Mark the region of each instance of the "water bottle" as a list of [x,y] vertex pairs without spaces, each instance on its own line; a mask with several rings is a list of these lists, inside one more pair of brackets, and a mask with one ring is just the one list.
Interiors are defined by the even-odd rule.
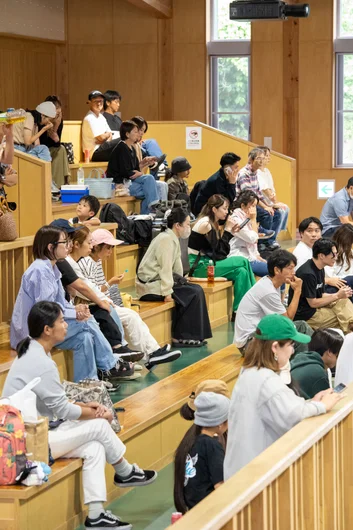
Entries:
[[208,284],[210,284],[210,285],[214,284],[215,268],[215,267],[212,260],[209,260],[209,263],[207,267],[207,276]]
[[182,518],[182,513],[180,512],[175,512],[173,513],[172,514],[171,519],[171,523],[172,525],[180,519]]
[[79,166],[78,170],[77,171],[77,183],[80,185],[84,185],[84,171],[82,167],[83,166]]

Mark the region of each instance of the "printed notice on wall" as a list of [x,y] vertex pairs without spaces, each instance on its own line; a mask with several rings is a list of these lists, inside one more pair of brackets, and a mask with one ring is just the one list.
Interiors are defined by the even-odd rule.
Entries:
[[189,150],[201,150],[202,146],[202,128],[200,127],[186,127],[186,149]]

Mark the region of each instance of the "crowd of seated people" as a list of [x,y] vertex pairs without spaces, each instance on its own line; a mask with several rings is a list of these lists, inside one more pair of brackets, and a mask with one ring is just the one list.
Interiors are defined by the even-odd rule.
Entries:
[[[136,275],[136,293],[141,301],[173,302],[172,343],[161,348],[137,312],[124,307],[118,285],[124,277],[105,278],[103,263],[121,242],[105,229],[88,230],[99,225],[99,201],[93,196],[84,196],[77,206],[77,216],[68,221],[61,219],[39,229],[33,243],[33,262],[23,276],[11,319],[11,347],[18,352],[4,386],[4,395],[19,390],[37,374],[43,378],[36,391],[42,415],[66,420],[48,436],[54,457],[83,457],[84,498],[88,508],[87,526],[130,530],[131,526],[104,509],[106,499],[104,467],[107,462],[115,468],[114,484],[123,487],[150,484],[156,477],[155,471],[143,470],[123,458],[125,447],[109,426],[110,412],[98,403],[70,403],[65,396],[54,361],[49,356],[54,346],[73,351],[74,380],[97,379],[111,382],[114,386],[140,377],[140,360],[148,370],[180,358],[182,348],[203,347],[212,334],[204,291],[201,286],[184,277],[180,242],[187,239],[190,276],[205,279],[211,260],[216,276],[233,281],[234,343],[245,358],[231,398],[220,384],[202,385],[188,405],[193,423],[176,452],[174,494],[176,507],[184,514],[304,418],[328,412],[343,397],[332,392],[333,370],[352,375],[343,382],[353,381],[353,371],[342,369],[351,362],[342,355],[352,340],[353,320],[352,225],[343,221],[336,227],[331,239],[322,238],[322,222],[315,217],[305,219],[299,224],[300,241],[293,253],[282,249],[276,239],[280,231],[286,228],[289,208],[278,200],[272,176],[266,167],[271,151],[262,145],[251,151],[246,165],[240,169],[240,157],[233,152],[222,155],[219,170],[189,193],[187,182],[191,166],[185,157],[176,157],[166,171],[166,183],[158,180],[164,155],[154,141],[142,141],[149,124],[140,115],[123,122],[118,115],[121,97],[117,91],[93,91],[88,96],[89,111],[82,123],[82,150],[88,150],[91,161],[108,161],[107,175],[117,184],[128,185],[130,194],[142,199],[141,213],[149,213],[160,199],[185,200],[186,206],[173,208],[166,218],[167,228],[151,241],[138,267]],[[62,129],[61,103],[55,96],[51,96],[34,111],[29,111],[25,122],[17,127],[14,148],[52,160],[55,182],[67,182],[70,174],[60,144]],[[11,127],[1,127],[0,132],[7,140],[1,163],[11,163]],[[4,185],[12,185],[9,171],[0,182],[0,195]],[[346,201],[351,201],[349,185],[341,193]],[[288,301],[284,297],[284,285],[289,288]],[[197,218],[191,224],[191,213]]]

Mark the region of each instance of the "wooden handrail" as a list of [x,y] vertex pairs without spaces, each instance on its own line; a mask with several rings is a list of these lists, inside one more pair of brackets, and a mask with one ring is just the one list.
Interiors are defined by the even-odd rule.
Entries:
[[[343,530],[352,528],[352,519],[345,516],[350,502],[350,489],[353,482],[352,456],[351,451],[353,444],[353,382],[347,389],[345,398],[329,413],[304,420],[283,436],[200,503],[169,529],[178,530],[236,530],[240,529],[257,530],[321,529],[334,530],[339,528]],[[295,526],[290,522],[297,518],[316,522],[311,526]],[[329,494],[322,496],[321,488],[325,488],[331,492],[336,488],[341,494],[332,495],[332,502],[328,501]],[[299,486],[303,482],[306,492],[304,500]],[[337,517],[341,522],[341,526],[335,524],[335,513],[342,514]],[[277,502],[282,496],[287,500],[282,506]],[[269,520],[277,523],[269,526]],[[326,523],[333,520],[332,526]],[[242,526],[245,520],[247,526]],[[305,509],[302,504],[306,502]],[[282,521],[281,526],[277,522]]]

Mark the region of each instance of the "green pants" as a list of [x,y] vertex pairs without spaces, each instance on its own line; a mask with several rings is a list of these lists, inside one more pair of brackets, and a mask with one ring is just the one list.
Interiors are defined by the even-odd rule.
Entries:
[[[245,258],[237,256],[233,256],[216,262],[215,267],[215,277],[224,277],[234,282],[233,288],[234,292],[233,307],[233,311],[237,310],[240,302],[243,297],[252,286],[256,283],[254,275],[250,266],[250,262]],[[192,276],[203,278],[207,278],[207,269],[210,259],[209,257],[201,257],[197,266]],[[196,260],[197,256],[189,253],[190,268]]]

